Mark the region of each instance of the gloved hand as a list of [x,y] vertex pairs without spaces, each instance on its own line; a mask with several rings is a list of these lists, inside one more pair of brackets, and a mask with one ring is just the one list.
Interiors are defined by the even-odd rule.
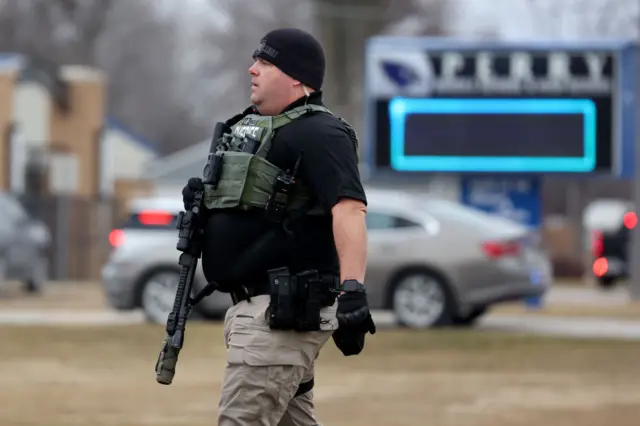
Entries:
[[190,210],[195,200],[195,192],[204,190],[204,184],[201,178],[197,177],[191,177],[188,181],[182,191],[183,201],[184,206],[185,210]]
[[338,298],[338,303],[336,315],[340,327],[360,331],[364,333],[369,332],[374,335],[377,330],[370,313],[366,296],[366,292],[360,291],[341,294]]
[[351,356],[360,354],[365,346],[365,341],[366,331],[362,332],[356,330],[341,328],[339,328],[333,332],[332,337],[337,348],[342,352],[344,356]]

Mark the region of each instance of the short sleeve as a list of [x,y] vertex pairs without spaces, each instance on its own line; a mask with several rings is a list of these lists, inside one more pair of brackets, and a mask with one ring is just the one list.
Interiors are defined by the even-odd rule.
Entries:
[[357,153],[351,138],[342,124],[336,120],[325,124],[314,122],[303,128],[304,136],[300,136],[298,145],[303,151],[303,156],[300,166],[299,175],[310,188],[317,197],[318,202],[327,213],[343,198],[347,198],[361,201],[366,204],[366,198],[359,174]]

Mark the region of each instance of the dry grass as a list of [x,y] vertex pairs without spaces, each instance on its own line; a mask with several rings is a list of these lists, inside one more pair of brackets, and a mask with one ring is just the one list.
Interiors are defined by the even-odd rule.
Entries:
[[[636,426],[640,417],[640,342],[568,340],[467,331],[412,332],[386,331],[369,338],[362,356],[346,358],[340,355],[330,342],[318,361],[316,396],[320,421],[335,426],[367,425],[510,426],[548,425],[553,426]],[[224,357],[220,325],[190,323],[174,384],[168,387],[156,384],[153,368],[163,335],[162,327],[146,325],[100,328],[3,326],[0,330],[0,378],[0,425],[5,426],[73,426],[216,425],[216,410]]]
[[0,309],[23,309],[56,310],[63,309],[75,311],[80,310],[88,310],[105,309],[107,306],[103,291],[99,284],[94,282],[84,282],[52,283],[46,287],[42,294],[34,295],[25,294],[21,289],[19,284],[15,282],[0,282]]

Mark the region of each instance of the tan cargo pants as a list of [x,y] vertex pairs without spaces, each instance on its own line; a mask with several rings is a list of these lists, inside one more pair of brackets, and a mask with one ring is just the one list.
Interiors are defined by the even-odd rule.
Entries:
[[268,325],[266,314],[270,296],[262,295],[239,303],[228,310],[225,318],[224,329],[225,344],[227,348],[227,362],[219,406],[218,426],[312,426],[319,425],[316,419],[313,397],[313,390],[294,398],[299,384],[310,380],[314,375],[314,364],[320,350],[338,327],[336,316],[337,301],[333,306],[321,310],[321,332],[302,332],[271,330]]

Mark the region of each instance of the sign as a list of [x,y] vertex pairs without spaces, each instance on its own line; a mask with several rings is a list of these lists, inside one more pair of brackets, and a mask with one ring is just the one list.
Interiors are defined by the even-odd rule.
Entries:
[[588,173],[627,175],[634,169],[627,156],[633,157],[635,136],[635,107],[635,46],[629,43],[518,43],[468,42],[425,38],[375,37],[367,47],[367,56],[365,97],[368,165],[375,171],[409,172]]
[[552,172],[557,171],[592,172],[597,164],[596,139],[596,105],[590,100],[574,99],[423,99],[393,98],[389,104],[391,163],[396,170],[412,171],[515,172]]
[[541,224],[541,185],[538,177],[530,177],[462,176],[461,181],[461,203],[479,209],[486,212],[504,217],[533,228],[538,228]]

